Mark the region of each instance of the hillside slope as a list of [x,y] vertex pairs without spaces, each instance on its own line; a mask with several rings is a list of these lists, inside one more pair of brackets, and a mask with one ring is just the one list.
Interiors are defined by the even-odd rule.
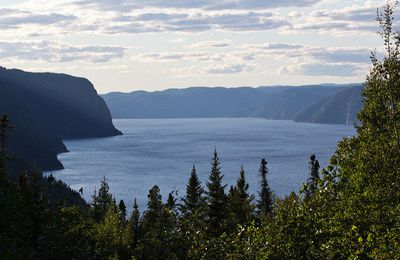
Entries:
[[360,84],[350,84],[342,85],[322,84],[296,87],[290,86],[281,86],[252,88],[248,87],[230,88],[217,87],[213,88],[199,87],[195,87],[184,89],[171,89],[163,91],[150,92],[142,91],[136,91],[129,93],[125,93],[115,92],[103,95],[103,97],[110,109],[113,118],[201,118],[232,117],[256,117],[260,118],[292,120],[296,118],[299,112],[310,106]]
[[357,114],[361,109],[363,105],[361,93],[364,86],[359,86],[355,86],[351,88],[338,93],[331,97],[326,98],[318,102],[303,110],[296,116],[294,120],[301,122],[323,123],[346,124],[352,124],[357,122]]
[[11,70],[0,68],[0,114],[8,114],[15,128],[9,132],[8,148],[16,161],[21,160],[42,170],[60,169],[62,166],[56,154],[67,151],[62,139],[102,137],[117,135],[121,133],[113,126],[110,113],[104,101],[98,95],[92,84],[88,80],[67,75],[50,73],[32,73],[19,70]]

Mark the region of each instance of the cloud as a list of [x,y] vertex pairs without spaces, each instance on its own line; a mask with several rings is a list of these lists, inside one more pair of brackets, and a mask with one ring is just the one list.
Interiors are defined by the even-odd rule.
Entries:
[[188,48],[192,48],[197,49],[197,48],[201,49],[216,48],[222,48],[231,47],[232,45],[231,41],[227,40],[222,40],[224,41],[205,41],[196,43],[189,46],[188,47]]
[[208,12],[202,13],[198,12],[180,13],[169,12],[171,13],[145,13],[129,15],[125,15],[122,17],[115,17],[111,22],[111,26],[105,27],[104,32],[109,33],[133,33],[156,32],[201,32],[213,30],[228,31],[248,31],[271,30],[291,26],[285,19],[279,17],[276,13],[270,12],[256,12],[222,13]]
[[378,7],[382,11],[382,5],[372,4],[367,2],[362,6],[353,6],[337,10],[333,9],[317,10],[310,13],[306,16],[294,23],[291,30],[296,31],[314,31],[324,33],[333,33],[343,35],[349,32],[372,33],[377,33],[377,27],[376,19]]
[[235,74],[240,73],[245,71],[249,71],[253,69],[252,67],[246,64],[226,64],[228,65],[224,65],[210,68],[206,68],[206,73],[209,74]]
[[67,15],[56,13],[49,13],[45,14],[33,13],[32,12],[15,9],[2,8],[0,11],[0,23],[2,28],[15,28],[20,26],[29,24],[44,25],[50,25],[65,22],[70,22],[76,19],[77,17],[73,15]]
[[361,73],[364,73],[364,67],[357,64],[343,64],[337,63],[333,64],[321,63],[300,63],[302,64],[284,66],[279,70],[279,74],[305,75],[306,76],[325,76],[344,77],[348,77],[357,76]]
[[243,10],[266,9],[286,7],[303,7],[310,6],[322,1],[323,0],[270,0],[266,1],[254,0],[223,0],[219,1],[211,0],[192,0],[188,1],[176,0],[137,0],[133,1],[121,0],[77,0],[72,3],[80,6],[89,7],[93,7],[105,10],[111,10],[119,12],[126,12],[134,10],[148,8],[171,9],[191,9],[214,10]]
[[167,71],[175,77],[181,78],[186,77],[196,77],[207,76],[218,75],[235,74],[239,74],[252,71],[255,68],[251,65],[247,64],[224,64],[220,65],[212,65],[204,67],[196,67],[194,66],[178,68],[173,68]]
[[[225,0],[221,1],[201,0],[188,1],[176,0],[167,1],[163,0],[65,0],[49,3],[42,0],[30,0],[22,6],[23,10],[11,9],[10,14],[0,18],[0,29],[9,29],[19,25],[29,24],[57,26],[59,33],[74,32],[80,32],[104,34],[129,34],[167,32],[183,32],[194,33],[212,31],[224,31],[239,32],[275,30],[282,33],[305,32],[332,33],[332,35],[342,35],[349,32],[367,33],[376,32],[377,28],[375,20],[377,6],[368,3],[361,6],[353,6],[337,10],[333,9],[311,10],[300,9],[286,13],[280,8],[285,7],[308,7],[328,0],[270,0],[266,1],[254,0]],[[4,9],[2,13],[7,13],[8,9]]]
[[298,44],[274,43],[269,43],[267,44],[261,44],[245,45],[244,48],[256,50],[263,51],[268,54],[278,55],[285,56],[285,58],[301,60],[307,59],[312,60],[316,60],[321,62],[334,63],[342,62],[343,63],[359,63],[370,64],[370,57],[371,50],[367,48],[359,48],[355,47],[347,48],[337,48],[317,46],[313,46]]
[[140,54],[135,57],[136,60],[147,63],[161,62],[182,61],[197,61],[195,62],[204,61],[221,61],[224,55],[207,52],[162,52],[158,53],[146,53]]
[[114,59],[123,57],[125,53],[126,49],[121,47],[105,46],[81,46],[77,47],[55,42],[45,41],[36,42],[20,41],[21,42],[0,41],[0,60],[34,61],[57,62],[81,61],[94,63],[110,61]]

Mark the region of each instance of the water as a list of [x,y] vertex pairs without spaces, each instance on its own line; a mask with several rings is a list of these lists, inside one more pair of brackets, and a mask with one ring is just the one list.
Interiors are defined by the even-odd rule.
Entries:
[[330,157],[336,149],[337,142],[346,136],[354,135],[355,131],[352,126],[314,124],[258,119],[134,119],[130,120],[114,120],[115,125],[125,135],[108,138],[77,140],[64,141],[70,152],[58,155],[66,169],[52,172],[54,176],[62,180],[77,190],[83,187],[85,199],[89,201],[96,187],[98,188],[102,177],[106,176],[111,191],[117,200],[123,199],[130,210],[134,197],[138,199],[142,211],[147,203],[147,192],[155,183],[160,187],[164,201],[169,192],[177,189],[179,197],[183,195],[193,164],[195,164],[200,178],[204,186],[210,171],[210,161],[215,147],[218,151],[221,161],[221,170],[224,175],[223,182],[229,185],[234,184],[239,174],[241,165],[244,166],[249,183],[251,192],[256,193],[259,181],[258,170],[260,159],[266,157],[270,173],[268,177],[271,188],[277,195],[281,196],[300,189],[302,183],[306,181],[308,174],[308,163],[310,155],[315,153],[322,167],[327,166]]

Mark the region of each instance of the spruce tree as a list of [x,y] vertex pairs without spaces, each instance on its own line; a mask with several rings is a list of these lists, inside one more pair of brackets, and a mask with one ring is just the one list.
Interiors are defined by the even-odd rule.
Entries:
[[165,233],[163,217],[164,213],[164,205],[163,205],[159,187],[156,185],[149,190],[148,197],[147,209],[143,216],[142,226],[141,230],[143,231],[140,242],[140,250],[138,258],[155,258],[164,254],[164,249]]
[[109,191],[109,186],[107,182],[105,176],[101,181],[101,185],[99,190],[98,193],[95,191],[92,197],[92,200],[93,214],[96,221],[100,221],[105,215],[109,206],[112,205],[113,201],[114,201],[112,195]]
[[257,205],[257,212],[259,217],[270,216],[272,215],[273,211],[273,198],[272,193],[269,186],[267,178],[268,171],[267,162],[265,159],[262,159],[260,163],[259,173],[261,178],[260,188],[259,195],[259,199]]
[[3,115],[0,121],[0,179],[5,179],[7,178],[6,169],[5,171],[7,159],[9,159],[6,150],[6,140],[8,136],[7,133],[9,130],[13,128],[7,115]]
[[318,187],[318,183],[320,179],[319,172],[320,165],[319,164],[318,160],[316,160],[316,156],[313,154],[312,156],[311,154],[309,165],[310,172],[310,176],[308,179],[307,184],[305,188],[305,199],[307,199],[311,197],[316,191]]
[[8,136],[7,133],[8,130],[13,128],[7,115],[3,115],[0,121],[0,157],[3,159],[7,158],[6,157],[6,140]]
[[173,195],[173,192],[170,192],[168,195],[166,206],[169,209],[173,211],[175,210],[176,204],[176,200]]
[[131,245],[132,251],[135,251],[138,241],[140,238],[140,213],[139,208],[137,203],[137,199],[135,198],[134,200],[133,209],[129,222],[131,230],[131,236],[132,234],[131,241]]
[[194,212],[199,208],[202,202],[202,198],[204,191],[204,189],[202,188],[200,180],[198,178],[195,166],[194,164],[193,166],[190,177],[188,183],[186,187],[186,195],[185,197],[181,199],[183,203],[180,208],[182,212],[184,215],[193,213]]
[[225,189],[226,185],[222,185],[222,180],[223,176],[220,171],[220,164],[218,155],[215,149],[214,154],[212,159],[211,166],[212,166],[211,171],[207,185],[207,200],[208,204],[207,219],[208,231],[210,235],[216,237],[221,235],[224,231],[224,226],[226,218],[226,197],[224,189]]
[[118,206],[119,210],[121,214],[121,218],[125,221],[126,217],[126,206],[123,200],[121,199]]
[[159,187],[155,185],[149,192],[148,197],[148,208],[143,217],[141,224],[141,239],[138,246],[138,258],[145,259],[174,259],[178,258],[174,255],[179,247],[179,242],[177,239],[175,227],[175,215],[173,211],[167,209],[167,207],[162,203],[162,199]]
[[229,222],[230,230],[234,230],[238,224],[243,226],[250,223],[253,218],[254,205],[252,205],[252,201],[254,200],[254,196],[248,193],[249,185],[246,180],[245,175],[245,171],[242,165],[240,172],[240,174],[235,187],[231,186],[230,190],[228,194],[228,200]]

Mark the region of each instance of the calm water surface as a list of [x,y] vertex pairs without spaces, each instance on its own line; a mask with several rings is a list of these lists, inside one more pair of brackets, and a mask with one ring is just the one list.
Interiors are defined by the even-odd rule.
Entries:
[[106,176],[112,192],[117,200],[124,199],[130,209],[135,196],[143,210],[146,204],[148,191],[155,183],[160,187],[164,200],[170,191],[175,190],[182,196],[193,164],[195,164],[200,178],[204,185],[210,170],[210,162],[214,148],[218,151],[221,161],[221,170],[224,175],[223,181],[229,185],[234,184],[239,173],[240,165],[244,166],[252,193],[258,189],[258,166],[261,158],[267,158],[270,173],[268,177],[271,187],[277,195],[282,196],[299,189],[308,176],[308,161],[311,154],[316,153],[322,167],[327,165],[330,155],[335,151],[337,142],[344,137],[354,135],[355,131],[353,126],[313,124],[257,119],[130,119],[128,120],[114,120],[115,125],[125,135],[108,138],[64,141],[70,152],[58,155],[66,169],[52,172],[54,176],[62,180],[77,190],[83,186],[85,199],[89,200],[96,187],[98,188],[102,177]]

